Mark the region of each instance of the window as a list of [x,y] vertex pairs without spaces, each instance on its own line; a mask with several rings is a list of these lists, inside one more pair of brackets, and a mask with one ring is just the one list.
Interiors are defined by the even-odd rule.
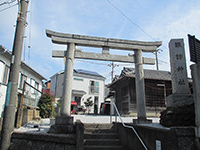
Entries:
[[90,93],[93,94],[98,94],[99,92],[99,82],[95,81],[90,81]]
[[8,80],[8,79],[9,65],[8,67],[6,64],[4,72],[3,82],[7,84]]
[[39,90],[39,83],[35,81],[35,88]]
[[0,83],[5,83],[6,84],[8,80],[8,75],[9,67],[5,64],[6,63],[0,60]]
[[81,104],[81,97],[75,96],[75,101],[79,107]]
[[27,78],[28,77],[23,74],[21,74],[20,77],[19,84],[18,88],[21,89],[23,89],[24,82],[26,82]]
[[[30,80],[30,85],[33,87],[35,87],[35,81],[32,77]],[[31,93],[34,94],[35,92],[35,91],[32,87],[31,89]]]
[[34,88],[35,86],[35,81],[32,77],[30,80],[30,86],[31,84]]
[[4,74],[5,68],[5,63],[4,62],[0,60],[0,72],[1,70],[0,75],[0,83],[4,82],[3,81]]

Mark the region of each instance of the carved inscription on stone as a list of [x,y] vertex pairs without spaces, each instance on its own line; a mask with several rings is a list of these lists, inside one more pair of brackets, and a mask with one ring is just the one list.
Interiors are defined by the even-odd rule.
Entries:
[[171,67],[172,81],[172,85],[173,93],[176,94],[189,94],[189,88],[187,75],[186,64],[185,52],[184,48],[184,44],[183,39],[173,39],[169,42],[170,56]]

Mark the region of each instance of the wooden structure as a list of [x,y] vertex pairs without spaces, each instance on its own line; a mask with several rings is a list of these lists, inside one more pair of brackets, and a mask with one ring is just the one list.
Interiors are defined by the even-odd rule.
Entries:
[[[155,110],[157,110],[164,109],[166,105],[166,97],[172,93],[171,80],[171,73],[167,71],[147,70],[144,69],[144,76],[145,88],[146,106],[147,112],[151,110],[155,112]],[[133,68],[124,68],[121,73],[117,80],[116,78],[109,87],[116,92],[116,103],[118,107],[120,112],[124,114],[135,113],[137,109],[136,101],[136,97],[135,76],[135,69]]]

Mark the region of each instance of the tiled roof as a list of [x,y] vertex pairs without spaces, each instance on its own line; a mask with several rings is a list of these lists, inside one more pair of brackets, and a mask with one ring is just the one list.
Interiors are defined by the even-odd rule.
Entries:
[[[89,75],[103,78],[104,79],[106,78],[104,77],[98,73],[96,72],[86,70],[80,69],[75,69],[74,68],[73,73],[78,74]],[[57,73],[50,77],[50,78],[54,78],[52,77],[56,76],[60,74],[64,74],[64,71],[61,71]]]
[[[152,70],[150,70],[144,69],[144,78],[147,79],[162,80],[171,80],[171,73],[168,71]],[[130,68],[124,67],[121,73],[120,78],[125,76],[128,77],[135,77],[135,68]]]
[[79,69],[74,69],[74,72],[79,74],[83,74],[95,76],[101,77],[105,78],[103,76],[96,72],[91,71],[87,70]]

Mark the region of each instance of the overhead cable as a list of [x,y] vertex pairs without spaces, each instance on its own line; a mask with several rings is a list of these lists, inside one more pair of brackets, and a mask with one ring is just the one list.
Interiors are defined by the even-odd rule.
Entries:
[[156,41],[151,35],[146,32],[138,25],[133,21],[126,15],[118,8],[112,3],[108,0],[107,0],[110,5],[111,5],[118,11],[127,19],[138,28],[144,33],[148,36],[153,40]]

